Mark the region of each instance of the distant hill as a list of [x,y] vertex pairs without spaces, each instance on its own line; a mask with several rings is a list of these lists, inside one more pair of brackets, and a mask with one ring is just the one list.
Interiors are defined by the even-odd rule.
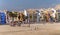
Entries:
[[55,6],[56,11],[57,10],[60,9],[60,4],[59,4]]

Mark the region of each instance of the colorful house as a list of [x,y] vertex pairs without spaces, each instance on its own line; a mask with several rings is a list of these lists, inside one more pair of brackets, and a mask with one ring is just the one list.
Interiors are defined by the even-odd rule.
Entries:
[[6,12],[2,11],[0,11],[0,24],[6,24]]

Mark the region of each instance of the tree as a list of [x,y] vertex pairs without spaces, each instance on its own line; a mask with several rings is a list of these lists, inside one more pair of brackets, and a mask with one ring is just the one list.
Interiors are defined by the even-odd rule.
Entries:
[[17,12],[12,13],[14,12],[9,12],[9,16],[12,17],[17,17]]
[[17,12],[9,12],[9,16],[12,17],[12,21],[14,21],[14,17],[17,17]]

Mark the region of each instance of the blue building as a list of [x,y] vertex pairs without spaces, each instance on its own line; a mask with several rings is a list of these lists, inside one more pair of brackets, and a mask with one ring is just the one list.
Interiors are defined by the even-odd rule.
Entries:
[[6,24],[6,16],[5,12],[1,12],[0,10],[0,24],[3,24],[1,25]]

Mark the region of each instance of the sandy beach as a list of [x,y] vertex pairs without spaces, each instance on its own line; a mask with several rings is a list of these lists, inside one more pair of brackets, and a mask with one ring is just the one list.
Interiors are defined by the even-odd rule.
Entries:
[[12,27],[8,25],[0,25],[0,35],[60,35],[60,23],[51,23],[53,24],[49,23],[45,23],[47,24],[30,24],[30,28],[29,26],[28,28],[29,24],[22,24],[21,27],[15,26],[17,27]]

